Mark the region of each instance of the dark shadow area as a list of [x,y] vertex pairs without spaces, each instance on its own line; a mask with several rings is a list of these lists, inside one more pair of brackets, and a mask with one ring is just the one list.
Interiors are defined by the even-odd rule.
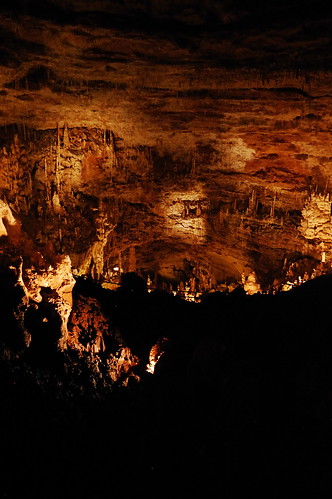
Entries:
[[[100,373],[93,371],[93,357],[84,363],[73,351],[53,352],[56,362],[35,366],[25,354],[13,359],[2,359],[0,363],[0,388],[2,437],[0,498],[132,497],[141,494],[157,497],[187,498],[192,496],[234,498],[252,497],[259,498],[329,497],[332,491],[332,341],[330,311],[332,276],[322,276],[291,291],[272,295],[245,295],[239,290],[229,294],[213,293],[206,295],[200,304],[187,302],[161,291],[147,292],[143,282],[137,275],[126,274],[118,291],[105,290],[90,280],[79,278],[73,294],[97,298],[112,327],[119,330],[126,344],[144,359],[157,338],[169,338],[153,375],[140,370],[140,382],[134,380],[125,387],[106,385],[97,380]],[[29,330],[40,339],[42,324],[49,324],[31,316]],[[8,321],[4,338],[8,339],[13,324]]]

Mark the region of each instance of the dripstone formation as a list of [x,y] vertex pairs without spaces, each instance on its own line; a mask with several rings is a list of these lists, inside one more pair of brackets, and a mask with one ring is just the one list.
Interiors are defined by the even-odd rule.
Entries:
[[331,64],[330,18],[321,5],[287,6],[280,4],[248,6],[244,3],[192,2],[174,10],[170,1],[153,4],[97,2],[88,6],[81,2],[18,2],[2,7],[1,24],[1,180],[1,198],[43,257],[68,254],[76,272],[106,281],[115,266],[125,271],[136,271],[156,282],[177,285],[194,277],[201,290],[240,284],[253,274],[259,289],[266,289],[284,279],[290,264],[305,258],[313,259],[307,270],[310,275],[321,260],[329,262],[331,250],[330,222],[331,114],[330,76]]
[[0,403],[0,426],[6,430],[2,443],[0,496],[8,499],[66,497],[148,496],[181,498],[196,495],[233,499],[249,497],[295,498],[309,491],[312,497],[331,497],[330,460],[323,457],[331,445],[331,349],[329,318],[331,275],[332,254],[332,89],[332,20],[329,5],[321,1],[181,0],[95,0],[2,0],[0,7]]

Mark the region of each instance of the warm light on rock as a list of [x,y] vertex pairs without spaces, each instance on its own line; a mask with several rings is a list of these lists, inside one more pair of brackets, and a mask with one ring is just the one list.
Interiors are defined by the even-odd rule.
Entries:
[[72,308],[72,291],[75,281],[71,269],[71,262],[69,256],[64,256],[59,259],[59,263],[54,267],[50,267],[42,272],[35,269],[25,269],[23,275],[24,285],[30,299],[37,303],[41,303],[43,299],[42,292],[43,288],[50,288],[55,294],[51,296],[47,299],[52,305],[54,309],[61,319],[61,337],[59,341],[59,346],[65,349],[68,335],[67,327],[68,321]]
[[270,498],[331,498],[332,346],[330,326],[332,283],[332,9],[327,0],[113,0],[1,0],[0,5],[0,335],[1,499],[132,498],[148,495],[171,498]]
[[163,199],[158,208],[166,217],[166,234],[175,237],[188,241],[190,241],[194,244],[200,244],[204,243],[206,233],[204,215],[204,211],[209,203],[204,195],[201,185],[197,185],[195,189],[189,190],[170,192],[166,192]]
[[259,284],[256,279],[257,279],[255,272],[251,272],[247,277],[243,273],[242,279],[243,287],[245,291],[248,295],[251,295],[261,291],[261,288]]
[[329,195],[316,194],[312,194],[302,210],[302,220],[299,229],[302,235],[308,240],[313,242],[318,248],[322,248],[322,244],[325,249],[321,253],[321,260],[324,264],[332,250],[332,203]]
[[[293,40],[287,29],[281,28],[277,44],[273,28],[243,25],[243,36],[217,39],[210,33],[202,38],[196,24],[204,11],[209,20],[215,16],[207,5],[200,5],[200,15],[181,18],[189,30],[184,41],[174,33],[168,38],[157,31],[152,38],[139,23],[135,28],[135,42],[125,28],[127,2],[115,6],[101,0],[93,5],[98,19],[117,19],[121,10],[122,27],[83,21],[88,14],[81,2],[71,2],[72,9],[81,15],[60,26],[46,8],[42,18],[25,6],[28,21],[11,19],[12,13],[1,17],[0,26],[4,33],[1,65],[0,166],[0,234],[23,254],[32,260],[37,272],[55,262],[58,255],[69,255],[77,276],[88,275],[113,290],[116,286],[114,272],[137,272],[173,289],[194,277],[202,290],[230,289],[239,285],[244,273],[248,292],[269,289],[275,279],[284,280],[284,258],[296,261],[299,254],[329,263],[331,251],[331,169],[329,68],[320,54],[326,52],[322,37],[314,45],[296,28]],[[167,11],[145,7],[132,13],[161,20]],[[297,66],[299,46],[310,62],[318,65],[315,72]],[[240,16],[237,12],[218,19],[221,25]],[[52,5],[66,13],[65,3],[55,0]],[[187,299],[196,299],[197,293],[181,290]],[[31,295],[38,301],[38,290]],[[255,272],[256,282],[248,275]]]
[[160,340],[151,348],[149,356],[149,362],[146,367],[146,371],[151,374],[154,374],[155,368],[158,361],[163,354],[164,352],[165,346],[167,342],[167,338],[163,338]]
[[16,223],[15,217],[14,217],[10,208],[6,202],[0,199],[0,237],[2,236],[6,236],[8,235],[7,230],[5,224],[7,223],[11,225],[15,225]]

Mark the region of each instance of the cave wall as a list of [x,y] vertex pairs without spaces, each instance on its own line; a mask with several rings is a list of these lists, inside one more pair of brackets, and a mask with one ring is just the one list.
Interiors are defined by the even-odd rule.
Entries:
[[[285,260],[308,255],[320,260],[323,251],[329,256],[331,240],[329,228],[331,207],[327,174],[318,178],[306,155],[283,153],[282,148],[289,149],[284,132],[274,135],[278,152],[258,154],[248,147],[242,138],[226,140],[224,133],[219,153],[212,149],[211,143],[197,145],[192,151],[181,151],[181,160],[186,157],[187,163],[178,161],[179,151],[163,150],[162,156],[158,146],[129,145],[112,130],[96,128],[69,128],[65,126],[55,130],[39,131],[24,130],[27,135],[34,133],[34,139],[26,142],[15,126],[13,141],[4,145],[0,154],[4,233],[8,225],[9,238],[15,239],[6,211],[8,205],[14,218],[18,220],[23,234],[21,248],[28,254],[26,239],[33,241],[30,255],[34,260],[36,251],[51,259],[60,254],[69,255],[76,273],[90,275],[97,279],[108,280],[117,265],[125,272],[137,270],[145,276],[152,275],[177,283],[194,275],[207,288],[227,280],[240,281],[243,273],[247,276],[254,271],[264,285],[281,275]],[[289,167],[293,155],[293,168]]]
[[[163,281],[176,285],[193,277],[203,290],[254,280],[264,289],[285,278],[289,265],[304,258],[311,258],[310,274],[321,260],[329,262],[332,242],[330,234],[332,151],[330,141],[331,118],[329,17],[309,10],[273,5],[248,8],[245,3],[186,5],[176,14],[169,1],[158,6],[114,5],[99,1],[88,8],[75,1],[65,4],[57,1],[38,8],[27,2],[17,2],[16,17],[8,4],[3,7],[0,19],[3,44],[1,53],[0,188],[5,228],[1,231],[35,261],[37,251],[50,262],[60,255],[69,255],[75,272],[106,281],[112,280],[115,269],[137,271],[157,283]],[[7,205],[20,226],[21,236],[13,235],[15,226],[6,215]]]

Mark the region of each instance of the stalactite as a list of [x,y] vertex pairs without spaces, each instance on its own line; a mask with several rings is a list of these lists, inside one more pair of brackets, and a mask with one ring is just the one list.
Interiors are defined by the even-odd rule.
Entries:
[[123,272],[122,259],[122,255],[121,250],[118,254],[118,262],[119,272],[121,273]]
[[68,148],[70,144],[68,128],[67,124],[64,125],[63,136],[63,146],[64,148]]
[[196,172],[196,160],[194,156],[192,158],[191,169],[191,173],[193,176]]
[[247,210],[248,214],[255,215],[257,212],[258,204],[258,200],[255,189],[253,189],[252,192],[251,196],[249,199],[249,205]]
[[276,198],[276,194],[275,192],[274,197],[272,203],[270,214],[271,217],[274,217],[275,216],[275,212]]
[[44,159],[44,170],[45,188],[45,197],[47,203],[50,199],[50,196],[49,185],[47,161],[46,156]]
[[111,129],[110,134],[111,140],[113,152],[114,158],[114,162],[117,169],[119,167],[119,163],[118,159],[117,154],[116,140],[114,132]]
[[57,125],[57,139],[56,152],[55,171],[55,176],[56,192],[59,193],[60,191],[60,179],[59,175],[60,159],[61,152],[60,137],[59,122]]

